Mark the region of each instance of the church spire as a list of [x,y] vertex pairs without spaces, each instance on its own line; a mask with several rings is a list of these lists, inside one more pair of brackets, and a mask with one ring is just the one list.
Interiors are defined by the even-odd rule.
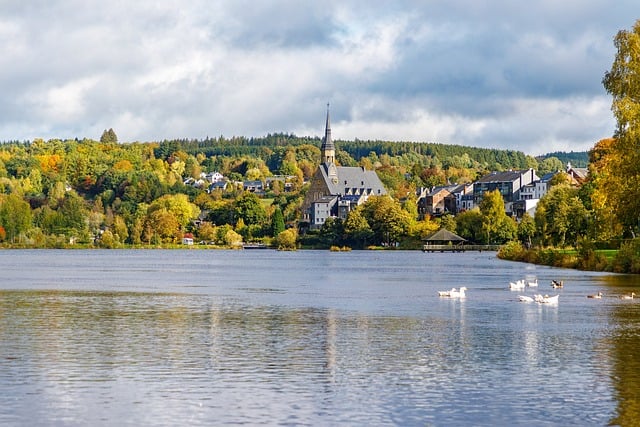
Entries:
[[321,155],[322,163],[329,164],[333,164],[335,161],[335,147],[331,135],[330,119],[329,108],[329,103],[327,103],[327,109],[325,131],[325,135],[322,141],[321,150]]

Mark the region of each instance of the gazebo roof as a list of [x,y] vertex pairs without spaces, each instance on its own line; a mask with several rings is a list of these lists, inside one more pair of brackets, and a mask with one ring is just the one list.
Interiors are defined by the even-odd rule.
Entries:
[[445,241],[458,242],[463,242],[467,240],[446,229],[442,228],[429,237],[424,239],[424,241],[431,242],[441,242]]

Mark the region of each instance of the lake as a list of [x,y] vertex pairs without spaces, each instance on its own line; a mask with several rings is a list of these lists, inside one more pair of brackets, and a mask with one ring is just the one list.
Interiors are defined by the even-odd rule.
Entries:
[[[640,277],[577,271],[498,260],[493,252],[423,253],[418,251],[284,252],[269,250],[0,250],[0,424],[4,426],[87,425],[404,425],[638,425],[640,418],[640,301],[619,298],[633,291],[640,293]],[[519,302],[518,295],[560,294],[558,305]],[[439,298],[437,291],[467,286],[466,299]],[[539,287],[510,292],[509,281],[538,279]],[[551,289],[550,280],[564,280],[564,288]],[[601,300],[586,298],[600,290],[605,294]]]

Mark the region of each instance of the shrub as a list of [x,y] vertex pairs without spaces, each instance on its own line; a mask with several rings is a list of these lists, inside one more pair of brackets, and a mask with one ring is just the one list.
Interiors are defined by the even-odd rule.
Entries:
[[276,236],[275,241],[277,246],[279,250],[297,250],[297,233],[295,229],[288,229],[281,232]]
[[640,239],[635,239],[622,244],[612,263],[613,272],[626,273],[640,273]]
[[525,257],[526,250],[520,242],[515,240],[513,240],[501,246],[498,252],[498,257],[507,260],[522,261]]

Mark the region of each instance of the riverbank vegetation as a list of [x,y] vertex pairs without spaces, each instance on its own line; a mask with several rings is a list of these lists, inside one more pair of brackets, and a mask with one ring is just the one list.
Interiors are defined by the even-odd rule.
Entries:
[[[548,195],[536,213],[536,221],[550,220],[556,224],[550,228],[537,228],[541,248],[524,249],[521,244],[516,242],[504,247],[500,254],[503,258],[586,269],[633,273],[640,273],[640,154],[640,75],[637,71],[640,67],[640,21],[637,21],[631,30],[620,30],[613,41],[617,51],[610,70],[605,73],[602,83],[612,98],[612,109],[617,125],[614,136],[597,142],[590,152],[589,181],[576,194],[583,208],[574,199],[568,199],[569,192],[552,201],[553,194]],[[575,253],[567,253],[560,250],[544,249],[545,244],[575,247]],[[618,249],[614,252],[606,252],[601,249]]]

